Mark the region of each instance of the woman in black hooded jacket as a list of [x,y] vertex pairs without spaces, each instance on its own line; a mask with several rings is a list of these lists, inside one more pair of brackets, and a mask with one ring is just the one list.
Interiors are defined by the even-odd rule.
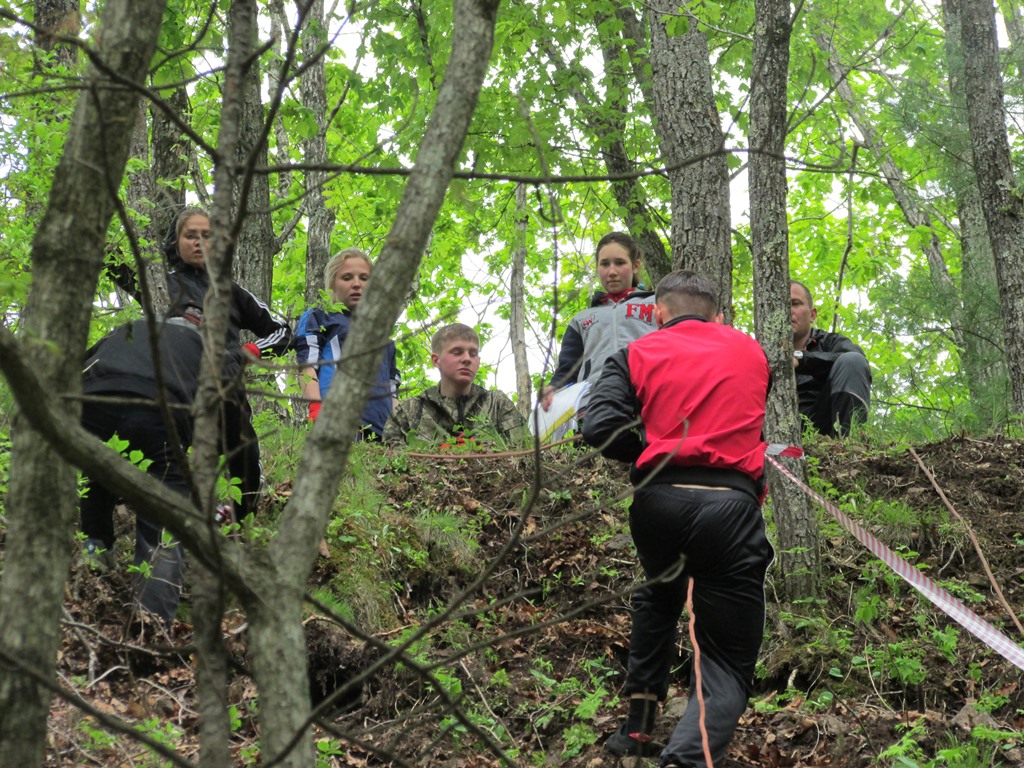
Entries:
[[[261,472],[258,438],[252,425],[250,408],[244,390],[243,371],[247,356],[258,359],[265,354],[278,355],[287,351],[291,342],[291,331],[288,323],[275,318],[265,304],[236,282],[232,282],[229,327],[222,375],[228,386],[221,428],[222,447],[232,476],[240,479],[242,495],[240,518],[254,512],[259,493]],[[168,268],[167,279],[169,302],[168,314],[178,314],[188,305],[203,306],[210,283],[205,261],[210,237],[210,218],[203,208],[185,207],[176,217],[169,227],[162,246]],[[125,269],[111,273],[121,288],[141,301],[134,274]],[[257,336],[256,341],[241,345],[240,334],[243,329]]]

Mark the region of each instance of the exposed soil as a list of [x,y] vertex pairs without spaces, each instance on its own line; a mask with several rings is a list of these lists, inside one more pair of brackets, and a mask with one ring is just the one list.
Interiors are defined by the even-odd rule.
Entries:
[[[622,681],[629,631],[628,592],[637,574],[623,506],[609,502],[627,489],[623,468],[597,459],[569,466],[583,454],[570,450],[548,456],[543,492],[524,520],[519,512],[533,485],[532,463],[526,459],[441,461],[409,458],[407,470],[384,473],[382,484],[397,515],[410,508],[444,510],[479,520],[479,548],[470,563],[448,564],[429,546],[431,565],[404,572],[394,598],[397,623],[376,633],[375,639],[393,644],[430,620],[490,564],[517,532],[523,536],[449,620],[440,623],[415,650],[421,662],[434,662],[448,693],[460,700],[476,732],[453,720],[441,696],[408,665],[387,664],[368,678],[352,684],[385,650],[353,637],[319,613],[307,620],[313,696],[316,702],[349,685],[330,705],[323,723],[345,736],[342,754],[330,754],[338,737],[318,728],[324,765],[490,766],[500,764],[480,743],[486,733],[519,747],[516,764],[577,766],[656,765],[657,760],[617,760],[601,748],[626,709],[613,701]],[[961,629],[957,643],[947,642],[954,624],[876,561],[855,539],[831,522],[823,522],[821,607],[778,604],[778,584],[769,582],[769,626],[752,708],[747,709],[730,749],[728,766],[863,768],[915,724],[922,729],[916,741],[929,758],[980,723],[1007,731],[1024,729],[1021,672]],[[963,523],[954,518],[907,449],[873,450],[823,441],[811,449],[819,488],[833,499],[855,499],[845,510],[892,548],[903,552],[980,614],[1018,642],[1022,639],[999,601],[968,533],[973,532],[1010,609],[1024,616],[1024,444],[1011,440],[955,438],[916,449]],[[192,660],[180,652],[190,639],[191,625],[179,621],[170,637],[126,620],[127,577],[75,569],[71,575],[60,670],[62,684],[79,691],[97,711],[173,727],[186,755],[195,758],[197,719],[194,709]],[[89,716],[58,699],[53,707],[47,766],[128,765],[145,750],[117,737],[104,747]],[[249,710],[255,688],[244,672],[246,660],[244,617],[233,613],[225,620],[225,637],[239,668],[229,694],[239,713],[235,756],[241,765],[253,751],[257,728]],[[664,740],[681,713],[689,674],[682,632],[680,667],[654,737]],[[337,563],[324,559],[313,576],[312,585],[328,584]],[[1003,765],[1024,765],[1020,742],[997,756]],[[458,649],[484,638],[486,646],[463,654]]]

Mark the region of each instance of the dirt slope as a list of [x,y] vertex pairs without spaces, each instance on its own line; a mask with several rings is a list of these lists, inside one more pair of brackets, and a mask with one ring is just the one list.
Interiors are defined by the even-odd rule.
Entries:
[[[600,747],[625,710],[615,698],[622,679],[629,629],[628,592],[637,574],[623,506],[613,500],[627,490],[622,468],[596,459],[573,465],[583,454],[570,451],[548,455],[539,501],[521,519],[522,502],[533,490],[533,465],[528,459],[407,460],[378,473],[388,524],[399,531],[402,521],[430,510],[469,523],[480,548],[458,555],[454,532],[420,526],[415,547],[397,537],[377,549],[394,621],[374,631],[376,641],[393,644],[425,625],[489,564],[517,531],[524,537],[459,608],[456,615],[436,624],[411,651],[435,676],[431,685],[409,665],[390,665],[335,700],[318,736],[322,765],[488,766],[499,763],[481,744],[486,737],[502,743],[520,765],[609,766],[620,764]],[[730,750],[730,766],[868,766],[884,750],[906,738],[903,752],[923,764],[980,723],[1004,731],[1024,729],[1021,672],[951,624],[822,514],[824,576],[820,603],[780,606],[769,583],[769,622],[757,689]],[[918,454],[965,523],[953,520],[918,462],[904,448],[881,451],[824,442],[811,449],[817,488],[849,503],[845,509],[891,547],[901,551],[1016,641],[1022,640],[997,600],[967,531],[973,531],[1007,602],[1018,615],[1024,614],[1024,448],[1018,441],[955,439],[917,448]],[[94,707],[147,725],[194,758],[196,728],[190,659],[180,650],[191,634],[187,621],[176,625],[170,645],[126,623],[126,577],[75,569],[71,578],[60,681],[80,692]],[[52,712],[49,766],[146,764],[143,749],[122,738],[107,738],[93,720],[58,699]],[[385,651],[355,639],[318,613],[307,621],[314,695],[321,697],[351,681]],[[245,673],[244,617],[233,615],[225,623],[226,638],[240,669],[229,696],[237,708],[237,764],[254,764],[256,728],[252,713],[253,686]],[[666,738],[683,704],[689,674],[684,642],[674,689],[655,735]],[[326,590],[348,568],[342,543],[318,567],[310,586]],[[1024,765],[1021,744],[1012,740],[997,755],[1004,765]],[[453,717],[437,688],[460,702],[464,720]]]

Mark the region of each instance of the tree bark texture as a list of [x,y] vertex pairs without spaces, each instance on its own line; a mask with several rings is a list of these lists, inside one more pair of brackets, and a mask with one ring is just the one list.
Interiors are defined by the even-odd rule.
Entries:
[[680,35],[668,36],[666,23],[680,11],[677,0],[654,0],[648,7],[650,35],[650,58],[655,99],[652,106],[664,162],[668,168],[672,192],[671,252],[673,269],[691,269],[709,276],[718,288],[726,323],[732,320],[732,263],[729,182],[723,135],[712,87],[708,44],[695,19],[691,18],[688,30]]
[[78,46],[64,41],[60,38],[75,38],[81,30],[81,0],[34,0],[35,45],[36,51],[52,55],[51,59],[45,66],[37,55],[36,66],[37,71],[48,71],[58,66],[71,71],[78,61]]
[[[266,116],[261,93],[261,77],[258,57],[252,56],[243,63],[240,133],[235,157],[240,166],[240,171],[236,177],[235,204],[240,226],[238,234],[233,267],[237,282],[269,306],[272,287],[273,258],[277,247],[270,207],[270,179],[267,173],[252,173],[253,168],[267,166],[268,152],[264,136]],[[258,27],[253,22],[249,50],[255,50],[258,39]],[[229,29],[229,38],[238,34]]]
[[[23,316],[22,333],[34,349],[33,366],[53,399],[80,391],[80,373],[97,279],[103,262],[105,238],[128,155],[138,101],[137,94],[120,82],[142,83],[152,57],[164,9],[164,2],[133,3],[126,0],[110,0],[103,9],[97,53],[109,72],[116,73],[119,83],[113,83],[106,70],[91,66],[77,104],[45,212],[32,248],[33,282]],[[0,767],[40,765],[45,744],[49,689],[40,681],[53,680],[67,567],[72,549],[70,532],[76,508],[75,475],[42,436],[22,421],[14,431],[4,569],[0,583]],[[71,405],[71,417],[77,420],[79,408]]]
[[222,633],[222,620],[225,610],[225,584],[217,573],[201,564],[194,564],[191,569],[193,632],[193,641],[196,652],[196,695],[200,729],[200,743],[199,768],[220,768],[231,764],[231,726],[227,691],[230,677],[230,664]]
[[528,215],[525,184],[517,184],[515,193],[516,207],[515,240],[512,247],[512,262],[510,280],[510,337],[514,360],[519,411],[525,415],[530,412],[533,396],[529,372],[526,341],[525,271],[526,267]]
[[1024,203],[1013,172],[1006,127],[993,0],[951,0],[949,5],[959,12],[964,63],[964,84],[974,167],[993,252],[1005,325],[1005,349],[1011,389],[1011,406],[1013,414],[1024,415]]
[[945,151],[953,160],[949,183],[954,190],[960,227],[961,261],[960,291],[963,307],[961,332],[964,339],[962,362],[972,409],[978,419],[978,429],[988,430],[1006,420],[1009,397],[1009,384],[1003,347],[1005,332],[993,254],[974,170],[969,136],[960,23],[958,8],[948,0],[943,1],[943,13],[945,36],[944,43],[952,111],[955,117],[951,122]]
[[[157,216],[154,210],[159,188],[150,152],[149,131],[146,119],[146,105],[143,100],[137,113],[131,148],[131,157],[140,161],[140,168],[129,175],[126,193],[126,204],[129,209],[147,214],[151,221],[137,234],[150,243],[145,251],[140,250],[135,253],[135,271],[145,273],[140,279],[144,279],[147,285],[150,306],[145,308],[148,315],[153,316],[164,312],[169,304],[169,296],[166,278],[166,267],[159,257],[163,231],[159,228],[163,218]],[[125,222],[125,227],[134,226],[134,222]]]
[[[787,130],[787,80],[791,26],[788,0],[757,0],[755,7],[755,32],[750,114],[750,193],[756,333],[771,363],[773,382],[766,413],[766,434],[768,441],[800,446],[801,424],[798,413],[792,353],[793,339],[789,306],[789,271],[786,169],[784,155]],[[820,566],[816,524],[812,509],[804,493],[771,467],[769,473],[783,591],[788,600],[814,596]],[[806,477],[802,463],[792,459],[780,459],[799,477]]]
[[[303,105],[313,113],[318,127],[317,133],[303,142],[304,161],[311,165],[323,165],[328,161],[326,135],[327,105],[325,65],[322,51],[326,43],[323,0],[314,0],[307,19],[307,30],[301,39],[305,68],[300,77],[300,94]],[[308,306],[318,302],[323,283],[326,265],[331,255],[331,234],[335,221],[334,211],[326,206],[323,187],[328,175],[324,171],[308,170],[305,174],[305,195],[304,205],[308,218],[307,233],[305,298]]]

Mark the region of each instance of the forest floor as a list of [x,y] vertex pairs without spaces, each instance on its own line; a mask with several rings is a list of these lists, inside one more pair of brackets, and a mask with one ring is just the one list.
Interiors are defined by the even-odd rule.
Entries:
[[[625,712],[621,688],[630,624],[628,593],[637,580],[635,557],[626,525],[624,469],[569,448],[545,455],[543,489],[523,520],[523,502],[534,486],[533,462],[528,458],[436,460],[407,457],[380,460],[369,473],[381,496],[372,535],[356,531],[347,518],[328,529],[331,557],[320,559],[309,586],[324,608],[311,610],[306,624],[314,699],[326,701],[316,733],[319,766],[498,766],[500,760],[482,744],[486,739],[503,746],[510,764],[582,767],[656,765],[656,759],[614,759],[602,746]],[[1024,692],[1020,670],[987,648],[918,595],[819,508],[823,570],[818,600],[780,605],[777,564],[769,571],[769,616],[754,694],[729,750],[728,767],[1024,765]],[[1024,444],[1015,440],[958,438],[918,447],[916,451],[962,521],[956,519],[906,447],[878,448],[820,440],[808,449],[814,488],[1019,643],[1021,639],[970,540],[973,534],[1009,607],[1024,616]],[[76,565],[71,575],[59,672],[62,685],[79,693],[96,711],[88,714],[57,698],[52,709],[47,766],[166,765],[140,745],[99,727],[103,714],[120,716],[194,760],[197,746],[193,659],[186,653],[192,626],[179,620],[168,641],[126,619],[127,575],[98,575]],[[246,674],[244,617],[232,613],[225,621],[225,637],[238,667],[229,694],[235,716],[235,764],[259,765],[253,682]],[[681,661],[654,737],[664,740],[682,711],[689,676],[684,627],[680,634]],[[375,570],[365,584],[387,585],[376,603],[352,580],[356,557],[367,557]],[[364,680],[359,673],[419,631],[404,664],[386,663]],[[331,606],[351,624],[371,629],[368,642],[339,627],[328,615]],[[449,615],[441,613],[486,567],[491,572]],[[267,503],[282,505],[290,488],[282,480]],[[401,520],[418,520],[417,537],[403,538]],[[444,699],[457,699],[461,718],[453,715]],[[502,555],[515,532],[523,539]]]

